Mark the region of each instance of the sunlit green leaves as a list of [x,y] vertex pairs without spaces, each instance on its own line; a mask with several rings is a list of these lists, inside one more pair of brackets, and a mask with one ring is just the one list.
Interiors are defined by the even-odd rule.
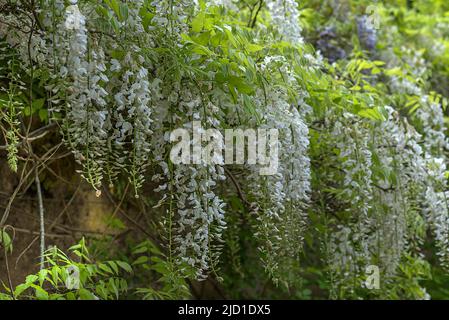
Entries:
[[[34,298],[41,300],[58,300],[62,299],[73,300],[79,299],[84,300],[111,299],[117,299],[129,289],[126,281],[122,276],[133,272],[132,268],[127,262],[119,261],[110,261],[95,263],[85,263],[72,260],[64,253],[55,247],[46,252],[45,258],[49,268],[40,270],[36,275],[31,275],[27,276],[25,282],[17,286],[14,291],[14,296],[19,299]],[[83,260],[89,261],[88,252],[85,241],[83,238],[77,245],[72,246],[69,250],[71,253]]]

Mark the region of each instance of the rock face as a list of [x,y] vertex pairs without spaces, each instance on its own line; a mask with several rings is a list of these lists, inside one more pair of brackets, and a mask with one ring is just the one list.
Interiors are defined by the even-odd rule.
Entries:
[[[114,230],[108,230],[106,222],[115,209],[107,196],[97,197],[94,190],[79,178],[71,164],[65,165],[56,164],[52,169],[58,174],[58,178],[46,172],[41,173],[41,179],[45,212],[46,242],[47,247],[55,245],[64,249],[76,243],[81,237],[81,231],[87,235],[113,234]],[[26,275],[34,273],[38,270],[39,256],[39,218],[37,196],[34,183],[30,180],[18,193],[11,206],[11,210],[6,224],[13,227],[15,231],[12,254],[8,255],[9,266],[12,280],[14,286],[23,282]],[[13,173],[8,167],[4,157],[0,157],[0,217],[2,216],[10,198],[19,183],[20,169],[18,174]],[[7,283],[7,274],[3,249],[0,249],[0,282]],[[7,231],[12,236],[13,232]]]
[[92,232],[105,233],[110,233],[112,230],[108,230],[107,221],[109,217],[113,214],[115,208],[113,207],[111,203],[106,196],[97,197],[96,192],[89,186],[84,186],[83,189],[79,193],[80,205],[80,209],[79,213],[77,217],[77,222],[80,228],[84,230],[88,230]]
[[14,190],[18,182],[18,178],[8,167],[5,160],[3,160],[5,159],[0,157],[0,195],[5,196],[11,194]]

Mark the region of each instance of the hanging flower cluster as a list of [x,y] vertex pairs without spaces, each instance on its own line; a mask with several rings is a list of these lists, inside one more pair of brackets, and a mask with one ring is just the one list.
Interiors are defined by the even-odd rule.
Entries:
[[301,33],[302,29],[300,25],[299,12],[298,5],[297,1],[293,0],[267,0],[267,6],[270,12],[272,19],[272,23],[278,30],[283,39],[290,42],[294,44],[299,44],[303,43],[303,39]]

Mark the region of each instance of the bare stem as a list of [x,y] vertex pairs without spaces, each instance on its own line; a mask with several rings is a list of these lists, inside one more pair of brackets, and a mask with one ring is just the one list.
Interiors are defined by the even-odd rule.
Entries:
[[42,195],[41,184],[40,182],[37,168],[36,167],[35,174],[35,181],[37,189],[38,202],[39,206],[39,210],[40,230],[40,269],[42,270],[44,267],[45,239],[45,233],[44,212],[44,208]]

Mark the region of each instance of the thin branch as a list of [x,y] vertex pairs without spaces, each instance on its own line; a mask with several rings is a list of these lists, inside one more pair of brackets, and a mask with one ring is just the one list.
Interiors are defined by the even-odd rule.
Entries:
[[[11,275],[9,267],[8,252],[8,248],[5,246],[3,246],[4,251],[5,263],[7,276],[9,288],[10,290],[10,294],[13,300],[16,300],[14,293],[14,288],[12,282]],[[11,240],[11,244],[14,241],[16,232],[15,233],[15,229],[11,226],[6,226],[2,229],[4,233],[6,229],[11,228],[13,232],[13,236]]]
[[264,2],[264,0],[262,0],[259,2],[259,6],[256,12],[250,27],[253,28],[255,27],[257,20],[257,18],[261,9],[262,9]]
[[248,209],[252,207],[251,203],[247,200],[241,188],[236,179],[230,171],[226,168],[224,168],[226,174],[231,180],[237,191],[238,196],[247,207]]
[[41,184],[39,179],[39,175],[38,170],[36,165],[35,174],[35,181],[37,189],[37,193],[39,204],[39,208],[40,230],[40,270],[44,269],[45,259],[44,261],[45,245],[45,233],[44,212],[44,208],[42,195]]
[[8,256],[7,252],[7,248],[5,246],[4,251],[4,253],[6,269],[7,276],[9,288],[11,292],[10,293],[11,296],[13,300],[16,300],[14,293],[14,288],[12,282],[9,266]]
[[[40,139],[44,137],[50,132],[57,128],[57,125],[55,123],[39,128],[34,131],[30,133],[28,137],[23,137],[21,134],[20,136],[23,140],[18,144],[17,148],[18,147],[29,141],[34,141]],[[0,150],[7,150],[8,146],[6,145],[0,145]]]

